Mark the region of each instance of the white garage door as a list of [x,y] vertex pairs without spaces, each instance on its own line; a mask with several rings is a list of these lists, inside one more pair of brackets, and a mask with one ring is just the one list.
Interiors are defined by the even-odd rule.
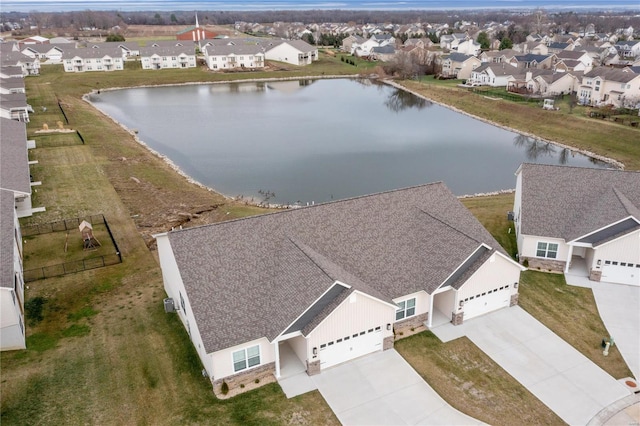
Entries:
[[608,282],[631,285],[636,285],[640,286],[640,264],[629,263],[605,260],[602,272],[601,281]]
[[505,285],[464,299],[463,312],[464,310],[464,320],[472,318],[492,311],[500,308],[509,306],[510,302],[510,295],[509,286]]
[[321,370],[382,349],[383,337],[382,328],[379,326],[367,330],[363,330],[357,333],[337,339],[333,341],[322,343],[319,349],[319,354]]

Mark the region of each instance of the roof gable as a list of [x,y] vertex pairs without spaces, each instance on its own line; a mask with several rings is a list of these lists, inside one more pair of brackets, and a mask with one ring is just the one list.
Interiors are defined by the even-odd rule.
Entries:
[[[384,302],[419,291],[434,292],[482,243],[501,250],[498,244],[443,183],[437,183],[222,223],[170,232],[168,237],[207,351],[211,352],[265,336],[271,340],[290,328],[297,319],[338,281]],[[294,328],[312,329],[327,311],[323,310]],[[323,305],[328,309],[341,297],[341,293]]]

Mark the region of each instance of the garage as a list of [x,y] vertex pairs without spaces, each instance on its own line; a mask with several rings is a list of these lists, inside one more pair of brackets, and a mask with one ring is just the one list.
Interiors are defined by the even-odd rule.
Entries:
[[605,260],[602,272],[601,281],[622,284],[640,286],[640,264],[621,262],[609,260]]
[[505,285],[464,299],[463,309],[464,315],[464,320],[467,320],[503,307],[508,307],[510,304],[510,295],[509,286]]
[[330,341],[320,344],[319,353],[321,370],[350,360],[383,349],[383,335],[381,326],[364,330]]

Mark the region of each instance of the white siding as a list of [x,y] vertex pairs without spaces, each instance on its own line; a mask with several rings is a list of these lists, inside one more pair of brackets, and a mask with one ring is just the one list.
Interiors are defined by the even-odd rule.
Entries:
[[311,356],[307,339],[301,336],[286,340],[287,341],[300,360],[304,363]]
[[[429,312],[430,306],[430,295],[424,291],[419,292],[393,299],[394,303],[397,303],[408,299],[415,298],[416,300],[416,310],[415,315],[425,314],[425,313]],[[404,321],[406,318],[403,319],[398,321]],[[395,321],[395,314],[394,319]]]
[[514,288],[514,283],[519,282],[521,269],[518,265],[495,252],[492,257],[493,262],[489,259],[465,282],[458,292],[458,301],[473,296],[496,289],[503,286],[509,286],[509,290],[510,294],[516,294],[518,289]]
[[544,259],[549,259],[536,256],[537,246],[537,242],[558,243],[558,250],[556,258],[551,260],[563,261],[567,261],[569,246],[565,243],[563,239],[546,237],[523,235],[522,248],[519,248],[520,252],[520,257],[524,256],[528,257]]
[[[275,362],[275,355],[274,346],[269,342],[267,338],[261,338],[249,342],[212,353],[211,357],[214,373],[212,377],[216,380],[239,373],[234,371],[233,362],[233,352],[246,348],[259,345],[260,349],[260,364],[254,367],[253,368],[256,368],[262,365]],[[248,369],[242,370],[240,372],[248,371],[252,368]]]
[[632,263],[636,264],[640,263],[640,229],[623,237],[603,245],[595,249],[595,253],[594,258],[596,263],[598,259],[603,262],[606,260],[612,260],[620,262]]
[[7,288],[0,288],[0,350],[6,350],[25,349],[25,344],[24,325],[19,305],[19,300],[13,289]]
[[[198,327],[190,305],[190,301],[187,295],[167,234],[156,235],[156,238],[165,291],[169,297],[174,300],[174,304],[178,310],[177,314],[190,335],[191,339],[203,365],[210,377],[214,377],[215,370],[210,355],[206,353]],[[183,311],[180,301],[180,295],[182,295],[185,304],[185,308]]]
[[308,335],[309,347],[318,347],[323,343],[354,334],[366,330],[380,326],[384,334],[382,338],[393,335],[392,331],[386,329],[386,324],[393,324],[395,317],[395,308],[360,292],[355,291],[344,301],[314,330]]
[[456,300],[455,302],[456,296],[454,291],[450,290],[442,293],[438,293],[434,299],[434,310],[437,310],[449,316],[454,311]]

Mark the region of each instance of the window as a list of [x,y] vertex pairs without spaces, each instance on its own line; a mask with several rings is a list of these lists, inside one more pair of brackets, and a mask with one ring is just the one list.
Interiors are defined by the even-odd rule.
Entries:
[[557,243],[538,242],[537,246],[536,257],[542,257],[554,259],[557,257],[558,245]]
[[398,307],[396,314],[396,321],[405,318],[415,315],[415,297],[410,299],[397,303]]
[[257,345],[248,348],[233,352],[233,356],[234,372],[237,372],[260,364],[260,353],[259,346]]

